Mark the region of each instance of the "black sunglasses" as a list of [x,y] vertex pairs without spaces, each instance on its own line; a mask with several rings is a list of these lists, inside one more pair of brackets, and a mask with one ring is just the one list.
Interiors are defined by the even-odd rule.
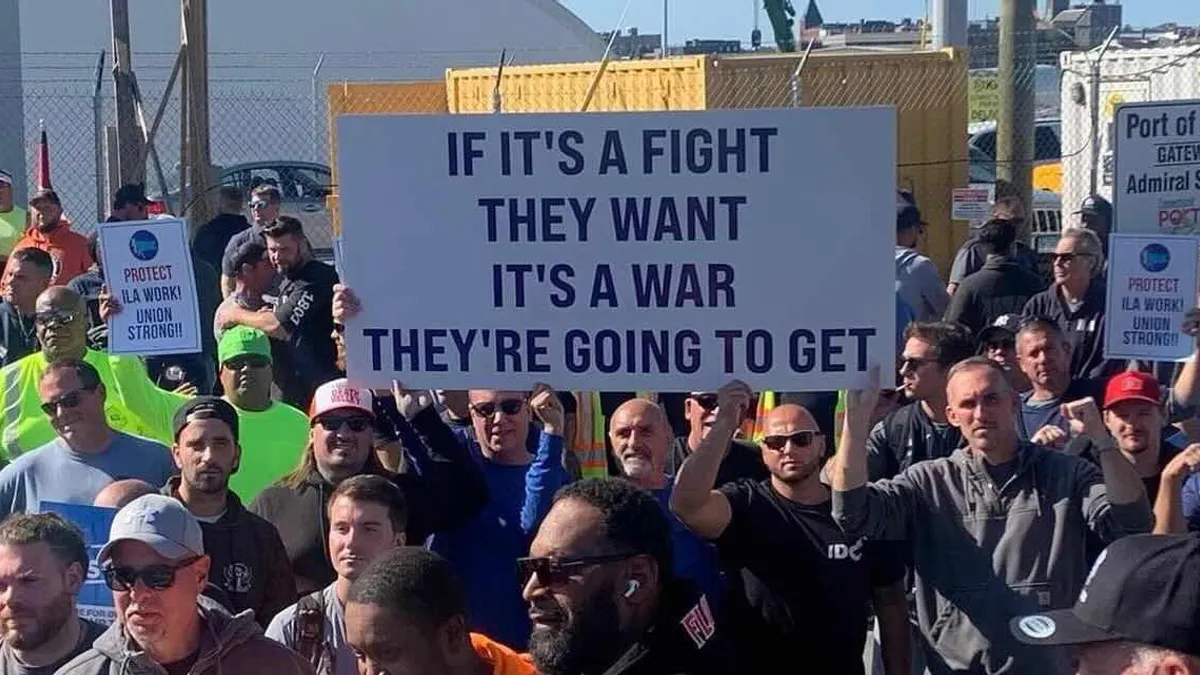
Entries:
[[477,415],[483,418],[488,418],[493,417],[498,410],[505,415],[510,416],[517,415],[524,407],[525,401],[518,399],[506,399],[499,402],[488,402],[470,405],[471,410]]
[[59,409],[73,409],[77,407],[82,403],[82,393],[94,391],[95,387],[83,387],[83,388],[67,393],[43,403],[40,406],[41,410],[48,416],[52,416],[56,414]]
[[46,325],[53,322],[63,324],[71,323],[75,320],[76,316],[74,312],[67,310],[46,310],[44,311],[35,313],[34,319],[36,324],[41,325]]
[[132,590],[139,578],[148,589],[162,591],[170,588],[174,585],[176,572],[193,564],[201,558],[193,557],[180,562],[172,564],[156,564],[138,568],[127,566],[119,566],[111,565],[104,568],[103,573],[105,584],[111,591],[126,592]]
[[913,371],[920,369],[922,366],[933,363],[937,363],[937,359],[931,359],[901,356],[897,361],[898,369],[902,371],[907,368]]
[[1076,258],[1090,258],[1092,254],[1084,253],[1079,253],[1070,252],[1066,253],[1055,253],[1050,256],[1053,263],[1062,262],[1066,264],[1072,264]]
[[689,397],[699,405],[704,411],[711,411],[717,408],[719,403],[718,395],[714,393],[709,393],[705,394],[695,395]]
[[640,554],[630,552],[560,558],[548,557],[523,557],[516,560],[518,575],[523,588],[529,581],[536,573],[540,583],[547,586],[560,585],[569,581],[570,577],[584,569],[598,565],[626,560]]
[[343,425],[349,426],[350,430],[355,433],[361,433],[372,427],[371,419],[362,416],[354,415],[356,416],[326,416],[316,419],[315,423],[319,425],[327,432],[333,433],[341,429]]
[[774,451],[781,451],[789,441],[798,448],[809,447],[820,434],[816,431],[806,430],[787,435],[768,435],[763,438],[762,443],[768,448]]
[[230,370],[240,370],[244,368],[256,369],[265,368],[271,365],[270,360],[262,355],[252,354],[244,354],[232,358],[224,362],[224,367]]

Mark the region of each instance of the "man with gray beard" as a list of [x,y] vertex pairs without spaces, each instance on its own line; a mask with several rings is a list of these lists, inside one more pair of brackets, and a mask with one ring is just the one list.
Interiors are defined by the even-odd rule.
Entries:
[[84,540],[79,530],[55,513],[13,515],[0,524],[0,587],[8,590],[0,595],[0,629],[3,633],[0,648],[0,675],[51,675],[62,665],[89,648],[106,627],[78,617],[75,597],[87,577],[89,561]]
[[530,655],[540,675],[576,675],[580,673],[604,673],[608,675],[712,675],[741,672],[716,622],[708,600],[689,582],[675,578],[669,523],[663,509],[651,494],[622,478],[585,479],[560,489],[530,548],[530,556],[517,561],[533,627],[529,645]]

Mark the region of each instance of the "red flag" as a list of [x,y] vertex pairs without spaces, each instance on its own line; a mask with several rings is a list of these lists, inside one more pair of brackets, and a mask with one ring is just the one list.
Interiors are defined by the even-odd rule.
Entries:
[[52,189],[50,174],[50,161],[47,135],[44,126],[44,122],[39,122],[40,132],[36,178],[37,190]]

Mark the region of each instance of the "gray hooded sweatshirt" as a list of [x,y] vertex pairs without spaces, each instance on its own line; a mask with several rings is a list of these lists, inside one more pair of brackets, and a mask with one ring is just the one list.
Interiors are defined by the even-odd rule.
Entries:
[[1087,543],[1089,530],[1106,544],[1128,534],[1150,531],[1154,520],[1147,499],[1126,506],[1109,503],[1101,469],[1085,460],[1026,443],[1019,449],[1015,471],[1003,486],[995,486],[980,454],[961,448],[948,457],[917,463],[894,478],[845,492],[833,491],[833,517],[847,534],[881,540],[908,540],[912,546],[918,623],[929,646],[928,665],[931,674],[1050,675],[1068,672],[1057,653],[1043,648],[1024,647],[1011,637],[1009,621],[1016,616],[1072,606],[1088,572]]
[[[200,596],[197,609],[202,616],[199,655],[189,675],[239,675],[245,673],[280,675],[314,675],[311,666],[295,652],[265,637],[249,609],[234,616],[206,597]],[[94,643],[92,647],[62,667],[55,675],[166,675],[166,670],[143,651],[126,635],[120,622],[115,622]]]

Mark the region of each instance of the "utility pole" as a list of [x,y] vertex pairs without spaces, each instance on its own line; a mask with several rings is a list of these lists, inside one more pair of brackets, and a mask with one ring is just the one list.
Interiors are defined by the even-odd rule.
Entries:
[[999,177],[1010,182],[1024,205],[1027,218],[1018,234],[1019,240],[1028,242],[1030,234],[1028,222],[1032,215],[1032,165],[1035,155],[1035,85],[1034,81],[1037,37],[1035,23],[1035,0],[1001,0],[999,35],[999,62],[998,67],[999,109],[997,122],[996,145],[997,172]]
[[187,150],[181,170],[183,183],[189,187],[185,192],[190,202],[182,204],[180,208],[186,208],[186,213],[180,214],[187,218],[192,232],[211,218],[213,201],[211,193],[211,163],[209,135],[207,0],[181,0],[183,38],[186,54],[183,72],[182,106],[186,116],[185,134]]
[[110,0],[114,66],[114,88],[117,117],[118,168],[121,184],[144,183],[145,175],[144,162],[139,166],[139,158],[143,156],[142,151],[143,138],[137,122],[131,56],[128,0]]
[[663,25],[661,39],[661,58],[665,59],[669,57],[668,37],[669,19],[669,0],[663,0]]
[[968,21],[967,0],[934,0],[932,21],[933,25],[933,48],[938,50],[950,47],[959,48],[966,48],[968,44]]

